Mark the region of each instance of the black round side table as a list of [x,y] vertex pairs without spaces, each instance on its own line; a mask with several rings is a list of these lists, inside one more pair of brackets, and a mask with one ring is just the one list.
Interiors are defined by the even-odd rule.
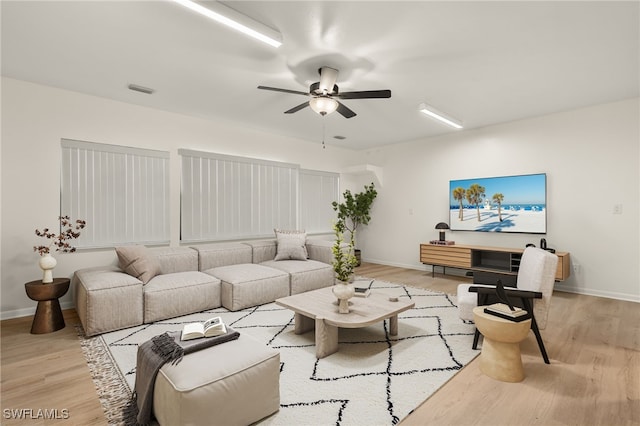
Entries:
[[25,284],[25,289],[29,298],[38,302],[36,311],[31,328],[31,334],[43,334],[53,332],[64,328],[65,324],[58,298],[64,296],[69,289],[70,279],[66,278],[54,278],[53,282],[45,284],[40,280],[30,282]]

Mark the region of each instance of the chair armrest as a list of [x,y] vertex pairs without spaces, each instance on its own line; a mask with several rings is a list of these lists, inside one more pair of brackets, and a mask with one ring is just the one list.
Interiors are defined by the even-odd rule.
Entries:
[[[508,297],[513,297],[533,299],[542,299],[542,293],[538,292],[528,291],[505,287],[505,291]],[[473,286],[469,288],[469,292],[476,292],[474,293],[493,295],[495,294],[495,287],[485,287]]]

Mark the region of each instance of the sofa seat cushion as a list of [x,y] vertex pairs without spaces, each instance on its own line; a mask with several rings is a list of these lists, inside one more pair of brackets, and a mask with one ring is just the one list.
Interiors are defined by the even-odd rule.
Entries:
[[242,332],[240,337],[236,340],[188,354],[176,366],[168,363],[161,368],[157,376],[153,398],[154,414],[160,425],[245,425],[252,424],[279,410],[280,398],[279,388],[280,362],[279,352],[263,344]]
[[334,284],[334,272],[331,265],[322,262],[311,260],[302,261],[296,260],[287,260],[281,261],[270,260],[261,263],[261,265],[280,270],[290,275],[290,294],[292,295],[330,286]]
[[82,269],[74,273],[72,286],[74,291],[76,310],[83,326],[86,335],[91,336],[106,332],[143,324],[142,310],[143,306],[143,282],[127,274],[114,266]]
[[275,301],[277,298],[289,296],[289,276],[286,272],[261,265],[248,263],[246,264],[224,266],[210,269],[205,272],[221,280],[221,302],[224,307],[232,311]]
[[187,271],[176,273],[159,275],[150,280],[144,287],[144,322],[148,323],[204,310],[220,307],[220,280],[207,274],[197,271]]

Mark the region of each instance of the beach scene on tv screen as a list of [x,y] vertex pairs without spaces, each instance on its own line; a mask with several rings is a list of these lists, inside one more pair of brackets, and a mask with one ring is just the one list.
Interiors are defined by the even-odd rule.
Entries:
[[534,174],[532,175],[506,176],[499,177],[451,180],[449,189],[450,205],[450,230],[462,230],[492,232],[546,233],[546,174]]

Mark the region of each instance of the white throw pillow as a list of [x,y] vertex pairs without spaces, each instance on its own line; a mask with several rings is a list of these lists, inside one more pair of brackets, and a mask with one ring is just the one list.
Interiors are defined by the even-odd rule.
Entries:
[[308,256],[306,248],[306,241],[307,235],[305,231],[291,230],[284,230],[274,229],[277,241],[277,251],[275,259],[276,261],[283,260],[307,260]]

